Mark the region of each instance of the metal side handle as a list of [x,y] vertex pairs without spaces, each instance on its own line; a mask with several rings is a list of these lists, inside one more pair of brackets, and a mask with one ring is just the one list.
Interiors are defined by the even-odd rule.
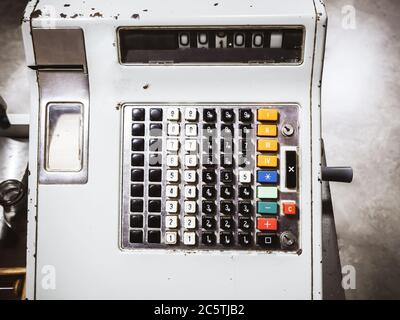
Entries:
[[353,169],[350,167],[330,167],[322,166],[322,171],[321,169],[322,176],[322,180],[325,181],[338,182],[351,183],[353,179]]
[[7,106],[5,102],[1,96],[0,97],[0,129],[8,129],[11,125],[6,112]]

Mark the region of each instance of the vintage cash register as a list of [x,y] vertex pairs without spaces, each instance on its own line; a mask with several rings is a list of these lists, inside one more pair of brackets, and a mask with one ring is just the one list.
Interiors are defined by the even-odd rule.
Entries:
[[31,102],[27,297],[33,299],[317,299],[322,298],[321,239],[321,82],[327,21],[324,4],[319,0],[188,0],[85,1],[71,0],[34,0],[28,4],[22,26],[31,90]]

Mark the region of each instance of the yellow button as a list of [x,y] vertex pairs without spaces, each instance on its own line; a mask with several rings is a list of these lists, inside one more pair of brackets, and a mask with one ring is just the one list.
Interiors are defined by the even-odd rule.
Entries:
[[258,155],[257,158],[257,166],[260,167],[277,167],[278,163],[278,159],[277,156]]
[[275,140],[259,139],[257,143],[257,150],[260,151],[269,151],[271,152],[278,151],[278,142],[279,141]]
[[278,119],[278,110],[276,109],[259,109],[257,113],[257,119],[260,121],[277,121]]
[[276,137],[277,135],[277,126],[275,125],[263,125],[259,124],[257,127],[257,134],[258,136],[269,137]]

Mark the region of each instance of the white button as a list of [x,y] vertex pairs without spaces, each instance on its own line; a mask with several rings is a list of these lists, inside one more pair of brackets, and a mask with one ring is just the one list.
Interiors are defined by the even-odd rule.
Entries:
[[190,121],[194,121],[197,120],[197,109],[195,108],[186,108],[185,111],[185,119]]
[[282,32],[273,32],[271,33],[270,42],[270,48],[282,48],[283,39],[283,35]]
[[195,232],[184,232],[183,241],[185,245],[195,245],[196,243],[196,236]]
[[197,155],[185,155],[185,165],[188,167],[196,167],[198,163],[197,159]]
[[195,140],[185,140],[185,151],[188,152],[197,152],[197,141]]
[[180,144],[179,140],[173,139],[168,139],[167,142],[167,151],[177,151],[179,150],[179,146]]
[[258,47],[262,46],[263,40],[263,36],[260,34],[254,34],[253,38],[253,42],[254,46]]
[[196,227],[196,217],[194,216],[185,216],[184,219],[184,227],[187,229],[195,229]]
[[177,228],[178,226],[178,216],[174,215],[167,215],[165,218],[165,224],[166,228],[171,229]]
[[252,175],[251,171],[239,171],[239,182],[244,183],[251,183],[252,179]]
[[178,182],[179,180],[179,171],[177,170],[167,170],[167,181],[170,182]]
[[191,199],[196,198],[197,195],[197,191],[196,186],[188,185],[187,184],[184,188],[184,193],[186,198]]
[[180,112],[178,108],[169,108],[167,111],[167,118],[168,120],[177,121],[180,119]]
[[185,170],[184,173],[184,181],[187,182],[192,183],[196,182],[196,177],[197,175],[195,170]]
[[166,211],[169,213],[176,213],[178,210],[178,201],[169,200],[167,201],[166,202]]
[[184,212],[187,213],[196,213],[196,201],[185,201],[184,204]]
[[168,154],[167,157],[167,166],[172,167],[177,167],[179,164],[179,159],[178,155],[174,155]]
[[190,137],[197,136],[197,124],[186,124],[185,129],[185,135],[188,136],[192,136]]
[[179,186],[173,185],[167,185],[166,188],[166,196],[171,198],[175,198],[178,197],[179,192],[178,187]]
[[172,245],[177,243],[177,232],[171,231],[169,231],[165,233],[165,240],[166,244],[170,244]]
[[177,123],[170,123],[169,122],[167,131],[169,136],[178,136],[180,133],[180,125]]

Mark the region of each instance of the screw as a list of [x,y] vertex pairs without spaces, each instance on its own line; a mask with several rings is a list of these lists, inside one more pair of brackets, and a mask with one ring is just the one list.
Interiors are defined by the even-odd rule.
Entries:
[[283,125],[281,130],[283,135],[288,137],[293,135],[294,133],[294,127],[290,124],[287,123]]
[[280,240],[282,247],[286,248],[291,247],[296,243],[296,239],[294,235],[289,231],[286,231],[282,233],[280,237]]

